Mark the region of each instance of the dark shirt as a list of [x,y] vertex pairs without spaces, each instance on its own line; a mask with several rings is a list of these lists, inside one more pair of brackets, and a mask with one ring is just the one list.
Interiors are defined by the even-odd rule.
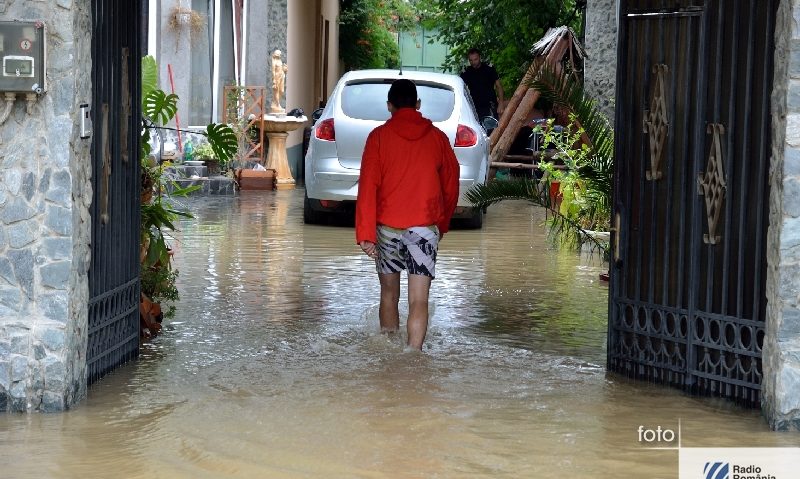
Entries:
[[496,70],[485,62],[481,62],[481,66],[477,68],[469,66],[461,73],[461,77],[467,86],[469,90],[477,111],[480,117],[488,116],[491,112],[490,105],[492,104],[496,107],[497,103],[497,99],[494,86],[499,77]]

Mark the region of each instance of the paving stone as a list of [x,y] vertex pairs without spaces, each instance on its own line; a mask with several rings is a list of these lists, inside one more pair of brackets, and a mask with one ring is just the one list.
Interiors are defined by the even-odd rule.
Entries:
[[9,225],[7,229],[9,247],[17,249],[22,248],[34,242],[39,237],[39,224],[34,220],[25,220]]
[[21,311],[23,303],[22,293],[19,288],[14,286],[8,287],[4,286],[0,286],[0,304],[15,312],[15,313]]
[[72,186],[71,176],[67,170],[59,170],[53,173],[50,187],[45,196],[47,200],[58,204],[67,207],[71,204]]
[[11,355],[11,376],[12,382],[23,381],[27,376],[29,366],[27,357],[20,355]]
[[65,333],[63,329],[54,326],[45,329],[40,334],[37,329],[37,334],[45,347],[51,351],[56,352],[61,351],[65,346]]
[[54,393],[49,391],[45,391],[42,396],[41,411],[47,413],[60,412],[66,410],[66,403],[62,394]]
[[42,239],[39,254],[47,257],[52,260],[59,260],[70,259],[72,256],[72,238],[58,237],[56,238],[46,238]]
[[0,276],[9,283],[13,285],[17,283],[15,274],[11,262],[8,258],[4,256],[0,256]]
[[38,308],[46,318],[65,324],[68,320],[68,308],[67,293],[64,291],[61,291],[52,293],[39,295],[37,303]]
[[32,218],[37,213],[23,198],[15,197],[2,208],[2,212],[0,214],[0,220],[7,224],[11,224],[20,221]]
[[72,234],[72,215],[69,209],[53,205],[48,205],[46,209],[45,222],[45,226],[46,226],[56,233],[63,236],[68,236]]
[[11,364],[10,360],[0,360],[0,387],[4,390],[9,390],[12,382],[11,377]]
[[32,252],[27,248],[22,250],[12,250],[8,251],[7,255],[13,266],[15,274],[16,280],[19,285],[28,297],[33,300],[34,262]]
[[41,284],[46,287],[57,289],[66,289],[70,277],[71,269],[71,263],[67,261],[57,261],[43,266],[39,269],[41,280]]

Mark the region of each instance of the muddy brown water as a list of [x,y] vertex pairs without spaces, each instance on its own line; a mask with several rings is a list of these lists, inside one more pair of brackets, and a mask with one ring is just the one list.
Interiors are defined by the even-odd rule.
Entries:
[[285,478],[478,478],[599,477],[676,478],[678,463],[676,450],[650,450],[638,438],[638,428],[680,430],[683,447],[800,446],[800,436],[771,432],[758,411],[742,409],[723,401],[689,397],[670,389],[629,381],[604,371],[608,287],[597,278],[607,267],[596,258],[548,249],[541,212],[519,201],[492,206],[481,231],[454,231],[444,237],[432,297],[432,319],[424,354],[405,351],[402,342],[380,335],[377,318],[378,288],[373,266],[354,244],[353,229],[345,225],[305,226],[302,222],[302,189],[289,191],[254,193],[235,198],[195,198],[188,203],[198,219],[183,223],[176,255],[182,299],[162,335],[142,344],[140,360],[121,368],[90,388],[87,399],[65,414],[0,414],[0,477]]

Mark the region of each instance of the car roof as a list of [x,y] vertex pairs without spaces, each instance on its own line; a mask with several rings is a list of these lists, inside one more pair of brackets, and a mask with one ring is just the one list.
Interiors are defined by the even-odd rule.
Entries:
[[459,76],[451,74],[411,70],[381,69],[368,69],[366,70],[357,70],[348,72],[342,77],[342,81],[347,82],[355,80],[382,79],[399,79],[403,78],[416,81],[423,81],[439,83],[455,87],[461,86],[461,80]]

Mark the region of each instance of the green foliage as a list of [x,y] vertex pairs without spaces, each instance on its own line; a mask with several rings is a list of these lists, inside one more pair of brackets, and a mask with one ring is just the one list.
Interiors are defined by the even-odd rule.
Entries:
[[400,52],[395,35],[397,31],[413,29],[418,20],[412,2],[401,0],[341,0],[340,15],[339,43],[340,55],[347,70],[373,68],[397,68],[400,64]]
[[[141,271],[141,290],[146,295],[154,302],[162,304],[166,302],[172,303],[180,299],[179,291],[176,286],[176,282],[179,272],[170,268],[143,267]],[[176,309],[173,303],[166,308],[161,308],[165,318],[171,318],[174,314]]]
[[161,125],[165,125],[173,118],[177,112],[177,108],[178,96],[174,94],[166,94],[164,91],[156,89],[150,91],[147,95],[143,97],[142,104],[142,110],[144,115]]
[[[557,105],[571,110],[570,124],[563,133],[558,134],[551,128],[540,130],[544,137],[541,145],[555,145],[555,156],[563,162],[567,169],[563,171],[556,168],[552,162],[541,162],[545,174],[541,181],[495,181],[485,185],[476,185],[467,192],[467,199],[477,206],[482,208],[507,199],[522,199],[547,209],[552,215],[550,222],[551,233],[562,243],[573,244],[589,242],[607,254],[608,245],[595,239],[589,230],[609,231],[610,223],[614,155],[613,142],[613,131],[608,121],[597,108],[595,102],[587,96],[579,82],[568,72],[557,75],[552,71],[544,68],[532,83],[542,96]],[[559,202],[551,193],[551,186],[558,181]],[[588,143],[580,140],[588,137]]]
[[[576,121],[575,114],[570,114],[570,124],[562,132],[553,128],[553,120],[549,121],[546,127],[537,126],[534,131],[542,135],[542,152],[554,153],[553,158],[563,163],[563,168],[557,167],[553,161],[540,161],[540,167],[544,173],[541,181],[542,189],[551,193],[557,189],[559,200],[550,205],[558,214],[553,216],[550,220],[551,231],[558,232],[554,237],[564,244],[577,245],[583,243],[580,231],[607,230],[609,226],[610,212],[598,206],[590,194],[589,183],[583,175],[588,170],[587,166],[592,153],[589,145],[580,142],[585,130]],[[546,146],[555,148],[545,151]],[[570,228],[576,224],[580,229]]]
[[148,55],[142,58],[141,66],[142,70],[141,73],[142,77],[141,94],[143,98],[152,91],[158,89],[158,68],[154,57]]
[[209,141],[208,143],[213,151],[214,157],[222,162],[226,162],[234,157],[239,148],[237,136],[231,126],[226,124],[208,124],[206,132]]
[[194,157],[198,159],[205,159],[216,160],[217,158],[216,154],[213,149],[210,143],[206,142],[199,145],[194,148]]
[[250,125],[251,121],[243,116],[243,112],[246,108],[247,87],[232,85],[225,86],[225,110],[223,114],[224,121],[230,132],[226,132],[219,137],[221,142],[224,136],[224,143],[232,149],[234,162],[236,167],[241,167],[246,159],[251,147],[251,143],[256,144],[259,140],[259,131],[255,124]]
[[532,83],[532,87],[536,88],[544,98],[551,101],[556,105],[569,109],[572,113],[572,118],[580,124],[590,141],[584,146],[587,150],[578,168],[579,175],[585,182],[586,208],[585,215],[594,220],[594,228],[606,230],[610,227],[611,205],[613,182],[614,148],[614,134],[610,122],[598,108],[596,102],[585,93],[579,81],[566,71],[556,74],[550,67],[544,67]]
[[[141,60],[142,74],[142,105],[143,118],[140,139],[142,182],[140,217],[141,221],[140,231],[142,251],[140,250],[142,291],[155,301],[179,299],[175,281],[179,271],[171,269],[171,252],[167,239],[171,232],[176,230],[176,221],[181,218],[193,218],[190,213],[178,205],[174,198],[188,195],[201,186],[181,188],[178,184],[164,176],[164,166],[151,159],[151,129],[167,129],[167,124],[176,116],[178,97],[174,94],[167,94],[158,88],[157,75],[157,66],[153,57],[147,56]],[[221,161],[228,161],[237,150],[236,137],[232,129],[225,124],[210,124],[202,134],[207,136],[210,147]]]
[[538,0],[534,2],[527,0],[416,0],[415,5],[425,27],[437,29],[439,33],[438,39],[452,48],[444,66],[453,71],[460,71],[466,64],[466,53],[471,47],[479,48],[483,53],[482,57],[494,65],[498,72],[505,91],[514,91],[527,68],[527,64],[531,58],[530,49],[550,28],[564,25],[572,27],[574,31],[580,31],[581,16],[574,0]]
[[608,250],[608,245],[597,240],[594,235],[584,228],[576,220],[562,214],[558,203],[550,193],[546,182],[541,182],[523,179],[513,179],[506,181],[492,181],[488,183],[474,185],[467,193],[465,198],[478,208],[485,208],[495,203],[507,200],[523,200],[546,209],[551,213],[550,226],[550,232],[554,239],[563,244],[589,243],[605,254]]

